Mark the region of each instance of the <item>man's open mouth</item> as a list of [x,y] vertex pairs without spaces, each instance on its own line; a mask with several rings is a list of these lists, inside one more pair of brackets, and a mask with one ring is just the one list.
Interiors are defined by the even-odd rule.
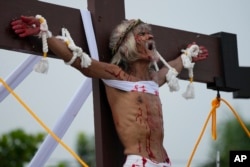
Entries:
[[147,48],[148,50],[152,50],[155,49],[155,45],[153,41],[151,41],[147,43]]

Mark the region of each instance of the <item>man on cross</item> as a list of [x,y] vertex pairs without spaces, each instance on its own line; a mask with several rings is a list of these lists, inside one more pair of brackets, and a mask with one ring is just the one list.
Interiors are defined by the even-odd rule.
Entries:
[[[169,157],[163,145],[164,132],[163,125],[162,105],[160,100],[158,91],[159,87],[166,83],[170,84],[172,79],[182,70],[184,57],[180,56],[173,60],[168,62],[169,66],[163,66],[159,69],[156,63],[161,57],[157,51],[153,36],[149,25],[139,20],[125,20],[114,29],[110,37],[110,41],[109,45],[113,55],[111,63],[101,62],[90,58],[86,58],[86,54],[75,54],[77,49],[72,48],[70,44],[69,36],[65,35],[60,38],[54,37],[50,35],[47,36],[48,47],[52,50],[52,52],[69,64],[80,71],[84,76],[102,79],[105,85],[108,100],[111,110],[116,130],[121,141],[124,147],[124,153],[127,157],[123,167],[165,167],[172,166]],[[12,29],[21,37],[25,37],[34,35],[38,35],[41,31],[43,22],[39,18],[33,17],[21,16],[21,18],[12,22]],[[188,58],[193,62],[205,59],[209,55],[205,47],[198,47],[191,52],[196,55]],[[190,44],[188,48],[192,47],[197,44]],[[82,51],[78,48],[78,53]]]

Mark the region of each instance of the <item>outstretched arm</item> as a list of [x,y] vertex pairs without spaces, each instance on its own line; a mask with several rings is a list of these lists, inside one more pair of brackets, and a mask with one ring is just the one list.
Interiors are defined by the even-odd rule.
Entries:
[[[92,60],[90,65],[86,68],[82,67],[81,64],[81,59],[77,56],[76,60],[70,65],[77,69],[85,75],[89,77],[95,78],[112,79],[123,79],[127,77],[128,77],[126,73],[122,71],[119,67],[115,65],[97,61],[93,59]],[[32,16],[21,16],[19,20],[12,21],[11,26],[15,33],[19,35],[19,37],[23,38],[24,37],[37,35],[41,32],[40,25],[40,20]],[[71,50],[70,50],[65,42],[52,36],[47,39],[48,45],[52,52],[60,58],[64,60],[65,62],[69,62],[72,59],[73,55]]]
[[[81,60],[79,57],[70,65],[77,69],[85,75],[85,76],[95,78],[110,79],[114,79],[116,75],[117,71],[121,70],[118,66],[102,62],[92,59],[91,65],[86,68],[82,67],[81,66]],[[52,38],[48,38],[48,45],[52,52],[60,58],[64,60],[64,62],[69,62],[73,56],[72,52],[63,41],[58,39],[54,37],[50,37]]]
[[[166,66],[163,66],[158,72],[158,82],[159,86],[161,86],[167,82],[166,77],[167,74],[169,70]],[[175,68],[178,73],[180,73],[183,68],[182,60],[180,56],[175,59],[168,62],[168,63],[171,67]]]
[[[199,47],[194,43],[191,44],[187,46],[189,47],[186,48],[190,48],[189,52],[190,51],[192,52],[193,56],[190,57],[188,61],[190,61],[191,64],[195,62],[197,62],[206,59],[208,56],[208,50],[203,46],[199,46]],[[181,72],[186,62],[185,62],[186,60],[182,58],[183,54],[181,55],[175,59],[168,62],[168,64],[172,67],[179,73]],[[163,66],[158,72],[158,81],[160,86],[167,82],[166,77],[167,74],[169,70],[166,66]],[[196,48],[194,47],[191,48],[191,46],[194,46],[195,44],[197,50],[192,50],[190,49]]]

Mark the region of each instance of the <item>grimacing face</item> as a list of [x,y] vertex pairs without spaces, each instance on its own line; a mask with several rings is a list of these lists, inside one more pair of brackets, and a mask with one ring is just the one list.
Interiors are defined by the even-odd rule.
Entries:
[[137,26],[134,31],[134,36],[136,43],[136,47],[139,54],[142,58],[152,61],[156,59],[156,55],[155,54],[156,48],[155,44],[154,37],[152,34],[152,32],[150,26],[146,24],[141,24]]

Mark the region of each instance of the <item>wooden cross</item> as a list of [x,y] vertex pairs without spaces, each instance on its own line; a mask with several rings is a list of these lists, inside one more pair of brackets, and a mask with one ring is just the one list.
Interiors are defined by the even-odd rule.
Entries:
[[[205,46],[209,51],[209,57],[204,61],[200,62],[195,65],[194,72],[195,76],[194,81],[206,83],[208,88],[221,91],[228,91],[233,92],[235,98],[250,98],[250,78],[248,77],[250,73],[250,68],[246,67],[239,67],[238,60],[236,35],[222,32],[210,35],[207,35],[152,25],[153,32],[159,53],[168,53],[162,56],[168,61],[180,55],[180,50],[184,48],[191,42],[195,41],[197,44]],[[41,56],[41,42],[39,39],[32,37],[20,40],[11,30],[9,24],[11,20],[23,15],[33,15],[40,14],[46,18],[50,29],[55,34],[60,34],[60,31],[63,26],[69,30],[76,44],[82,47],[84,51],[88,52],[88,48],[79,10],[32,0],[9,0],[0,2],[0,20],[1,24],[0,33],[0,48],[35,54]],[[97,79],[93,79],[93,97],[95,100],[94,108],[95,126],[96,152],[97,167],[113,167],[122,166],[125,159],[122,146],[119,140],[115,130],[109,106],[105,94],[104,85]],[[96,37],[100,61],[110,62],[111,56],[108,46],[109,36],[113,28],[123,20],[125,19],[125,13],[124,0],[88,0],[88,8],[91,12],[94,29]],[[179,77],[182,79],[188,79],[187,71],[183,70]],[[51,52],[48,56],[56,58]]]

